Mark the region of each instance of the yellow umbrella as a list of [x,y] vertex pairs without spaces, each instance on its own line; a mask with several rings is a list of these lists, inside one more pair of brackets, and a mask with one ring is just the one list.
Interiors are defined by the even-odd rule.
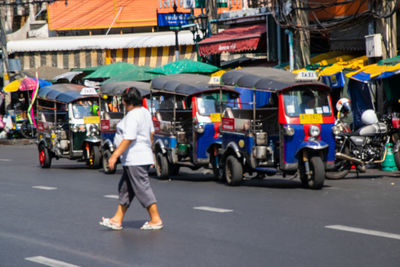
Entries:
[[3,88],[4,92],[14,92],[18,91],[19,87],[21,83],[21,80],[16,80],[12,82],[4,87]]

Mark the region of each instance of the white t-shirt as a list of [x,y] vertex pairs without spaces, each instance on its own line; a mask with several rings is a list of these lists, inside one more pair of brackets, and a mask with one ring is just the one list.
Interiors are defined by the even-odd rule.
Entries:
[[116,130],[116,134],[114,138],[114,144],[117,148],[124,139],[129,140],[133,140],[128,149],[120,156],[120,160],[123,166],[128,166],[147,165],[154,164],[151,146],[151,133],[154,132],[154,128],[150,112],[141,106],[140,108],[135,108],[127,113],[121,121],[117,125]]

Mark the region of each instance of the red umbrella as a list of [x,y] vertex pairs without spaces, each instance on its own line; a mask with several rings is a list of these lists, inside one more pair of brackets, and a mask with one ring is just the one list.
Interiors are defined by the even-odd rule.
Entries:
[[35,89],[37,85],[36,80],[35,80],[31,78],[27,77],[22,80],[20,85],[19,88],[20,91],[28,91],[33,90]]

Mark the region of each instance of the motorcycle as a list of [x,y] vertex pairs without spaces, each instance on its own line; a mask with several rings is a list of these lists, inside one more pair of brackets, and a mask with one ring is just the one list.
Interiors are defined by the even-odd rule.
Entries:
[[387,152],[387,145],[391,139],[391,124],[389,124],[390,116],[385,116],[383,122],[379,122],[375,113],[373,110],[365,110],[360,118],[365,126],[355,131],[351,131],[349,126],[344,121],[350,110],[349,102],[338,106],[338,119],[332,129],[336,141],[335,154],[335,172],[326,173],[326,178],[331,179],[340,179],[345,177],[349,172],[352,165],[355,165],[358,171],[362,172],[366,172],[366,165],[371,164],[379,164],[384,162]]

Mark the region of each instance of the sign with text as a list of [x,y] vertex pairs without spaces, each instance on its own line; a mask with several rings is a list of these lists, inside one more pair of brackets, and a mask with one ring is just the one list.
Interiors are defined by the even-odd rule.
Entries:
[[188,24],[187,19],[190,15],[192,13],[158,13],[157,16],[157,25],[160,26],[182,26]]

